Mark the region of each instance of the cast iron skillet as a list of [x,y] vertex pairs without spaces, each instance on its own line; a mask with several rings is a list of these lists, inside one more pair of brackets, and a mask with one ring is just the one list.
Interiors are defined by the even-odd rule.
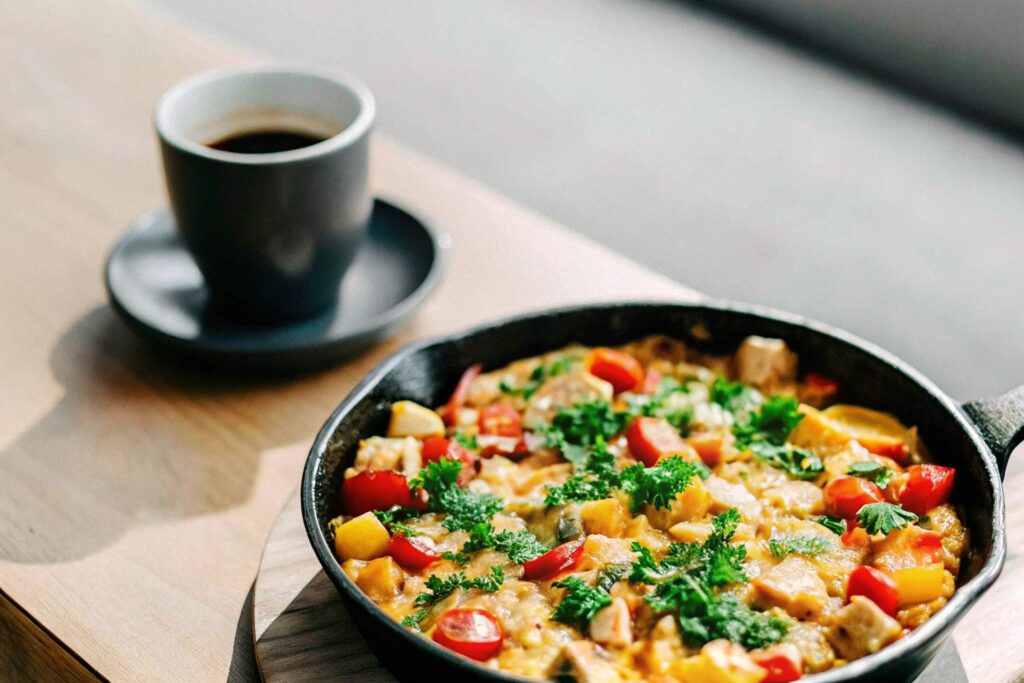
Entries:
[[655,333],[663,333],[711,350],[730,352],[750,334],[782,338],[800,355],[800,369],[828,373],[842,384],[840,400],[894,413],[906,423],[917,425],[938,462],[958,468],[953,498],[970,530],[970,549],[961,569],[958,589],[947,605],[907,637],[873,655],[807,679],[819,683],[846,681],[896,681],[912,679],[927,665],[963,614],[996,579],[1006,559],[1002,477],[1010,451],[1024,436],[1024,387],[999,398],[958,405],[918,372],[881,349],[844,332],[804,318],[757,307],[727,303],[674,304],[656,303],[615,303],[552,310],[496,322],[463,333],[410,345],[391,356],[368,375],[336,409],[316,437],[305,466],[301,496],[303,519],[314,550],[373,652],[402,680],[422,680],[426,672],[433,681],[522,681],[527,680],[483,668],[403,628],[366,597],[340,569],[327,534],[327,521],[339,512],[334,508],[344,468],[352,461],[360,438],[385,432],[392,400],[410,399],[431,407],[445,402],[464,368],[481,361],[488,369],[577,342],[589,345],[614,345]]

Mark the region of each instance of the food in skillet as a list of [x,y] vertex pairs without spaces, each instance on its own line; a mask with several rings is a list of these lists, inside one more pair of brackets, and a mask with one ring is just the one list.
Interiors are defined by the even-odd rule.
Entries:
[[332,521],[336,552],[346,574],[392,618],[460,654],[502,671],[537,678],[573,677],[582,683],[636,680],[735,683],[783,683],[874,653],[923,623],[951,597],[968,534],[948,500],[955,471],[929,463],[915,429],[868,408],[833,403],[841,387],[827,376],[798,373],[797,358],[781,340],[750,337],[730,356],[707,356],[666,337],[651,337],[616,349],[573,346],[483,374],[479,366],[468,368],[447,404],[435,410],[405,400],[393,403],[388,434],[364,439],[340,491],[341,516]]

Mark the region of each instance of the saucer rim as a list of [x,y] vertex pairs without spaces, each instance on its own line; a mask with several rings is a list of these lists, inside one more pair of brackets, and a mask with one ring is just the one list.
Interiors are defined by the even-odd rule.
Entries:
[[[289,336],[286,342],[271,343],[259,340],[266,335],[257,327],[252,335],[236,334],[233,339],[211,338],[203,333],[192,339],[173,334],[165,328],[153,325],[132,313],[119,296],[112,280],[112,270],[122,251],[130,244],[137,233],[154,220],[175,220],[167,204],[156,206],[138,215],[127,224],[127,228],[110,250],[104,263],[104,284],[109,305],[127,325],[145,338],[189,355],[227,361],[233,365],[245,365],[255,361],[269,361],[275,365],[305,365],[325,361],[359,350],[384,337],[421,307],[438,286],[447,267],[452,240],[449,233],[441,231],[388,197],[377,195],[372,200],[400,214],[427,235],[431,250],[432,262],[425,276],[406,296],[394,305],[352,327],[345,328],[340,335],[319,335],[315,337]],[[307,324],[316,318],[262,328],[277,331]],[[238,344],[238,338],[246,339],[248,343]]]

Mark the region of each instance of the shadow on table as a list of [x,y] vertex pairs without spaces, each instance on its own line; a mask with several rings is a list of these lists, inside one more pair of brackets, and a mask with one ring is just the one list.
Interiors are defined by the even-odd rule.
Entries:
[[[65,395],[41,419],[0,453],[0,528],[0,560],[24,563],[55,563],[82,558],[106,546],[136,525],[207,514],[241,505],[249,496],[261,451],[308,437],[309,427],[282,408],[297,378],[256,378],[220,374],[153,351],[120,323],[108,308],[100,306],[77,320],[62,336],[48,358],[51,370]],[[226,418],[233,423],[211,438]]]

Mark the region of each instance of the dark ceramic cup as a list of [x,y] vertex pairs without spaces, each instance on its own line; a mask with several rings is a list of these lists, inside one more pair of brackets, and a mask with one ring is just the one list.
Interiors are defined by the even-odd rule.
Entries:
[[[308,318],[336,304],[340,282],[366,231],[373,201],[368,192],[368,145],[375,114],[374,97],[362,83],[325,70],[287,65],[228,69],[203,72],[170,89],[159,101],[155,114],[170,202],[180,235],[204,276],[215,311],[243,321],[272,324]],[[322,140],[304,147],[267,153],[242,153],[215,149],[209,145],[238,135],[281,130]]]

